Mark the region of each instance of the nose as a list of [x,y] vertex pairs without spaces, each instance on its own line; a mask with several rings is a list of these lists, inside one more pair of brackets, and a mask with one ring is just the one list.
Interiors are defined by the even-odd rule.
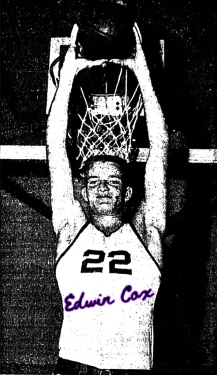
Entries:
[[109,190],[108,183],[106,180],[101,180],[98,188],[100,191],[108,191]]

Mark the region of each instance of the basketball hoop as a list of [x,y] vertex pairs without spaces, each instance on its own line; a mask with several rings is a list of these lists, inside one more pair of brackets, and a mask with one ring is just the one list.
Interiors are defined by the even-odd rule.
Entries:
[[127,88],[127,67],[125,71],[125,88],[124,92],[118,90],[121,78],[123,74],[123,68],[121,66],[117,84],[113,93],[92,94],[86,97],[82,88],[80,88],[86,108],[85,113],[83,117],[79,112],[78,115],[81,124],[77,131],[77,138],[76,143],[78,150],[78,154],[77,159],[80,163],[80,168],[82,168],[87,159],[92,156],[101,155],[117,156],[128,161],[126,162],[132,161],[133,157],[136,153],[133,144],[133,134],[135,127],[142,105],[142,99],[138,84],[130,97]]

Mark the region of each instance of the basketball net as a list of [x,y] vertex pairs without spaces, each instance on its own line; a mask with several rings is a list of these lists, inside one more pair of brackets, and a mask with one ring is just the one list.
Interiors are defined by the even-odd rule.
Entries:
[[140,111],[142,106],[142,98],[139,89],[139,84],[135,89],[131,97],[128,96],[127,89],[127,69],[125,75],[125,93],[118,93],[118,88],[123,71],[123,68],[121,67],[117,83],[113,94],[92,94],[87,98],[82,88],[81,91],[86,107],[85,113],[83,117],[78,113],[81,123],[81,125],[77,134],[77,145],[79,152],[77,159],[81,160],[81,164],[80,168],[82,168],[87,159],[92,156],[103,155],[117,156],[124,159],[128,162],[132,160],[134,152],[132,145],[133,141],[132,137],[138,117]]

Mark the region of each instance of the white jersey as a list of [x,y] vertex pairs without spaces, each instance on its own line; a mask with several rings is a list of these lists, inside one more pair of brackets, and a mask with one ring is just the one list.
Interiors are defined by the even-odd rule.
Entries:
[[125,224],[110,236],[106,236],[90,223],[86,223],[70,246],[60,255],[57,261],[56,274],[62,299],[64,314],[59,346],[60,350],[59,356],[65,359],[83,363],[103,369],[141,369],[148,370],[152,368],[153,354],[153,313],[156,296],[159,288],[161,274],[157,264],[137,234],[133,226]]

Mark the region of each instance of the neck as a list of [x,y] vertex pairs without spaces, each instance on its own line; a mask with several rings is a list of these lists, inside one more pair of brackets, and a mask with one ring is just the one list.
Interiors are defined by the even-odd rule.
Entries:
[[97,230],[98,229],[104,233],[105,235],[109,235],[119,229],[123,224],[123,219],[122,215],[114,215],[116,216],[110,215],[94,215],[93,213],[91,222],[96,226]]

